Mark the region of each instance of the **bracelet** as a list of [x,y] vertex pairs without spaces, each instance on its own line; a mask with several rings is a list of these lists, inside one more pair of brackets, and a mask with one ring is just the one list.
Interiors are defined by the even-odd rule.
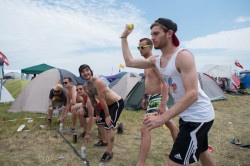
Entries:
[[109,115],[105,115],[105,117],[111,116]]
[[122,36],[119,38],[127,38],[127,36]]

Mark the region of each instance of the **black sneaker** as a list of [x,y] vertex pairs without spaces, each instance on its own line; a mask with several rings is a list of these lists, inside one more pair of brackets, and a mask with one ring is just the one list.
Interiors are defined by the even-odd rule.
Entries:
[[47,123],[49,127],[50,126],[52,125],[52,120],[51,119],[47,119]]
[[86,134],[86,132],[82,132],[82,133],[78,135],[78,138],[84,138]]
[[110,154],[109,152],[105,152],[102,157],[100,161],[101,162],[106,162],[110,161],[113,157],[113,153]]
[[69,127],[68,129],[68,133],[71,134],[76,133],[76,130],[73,128]]
[[98,147],[103,146],[107,146],[107,143],[104,143],[103,140],[98,140],[100,141],[92,146],[94,146]]

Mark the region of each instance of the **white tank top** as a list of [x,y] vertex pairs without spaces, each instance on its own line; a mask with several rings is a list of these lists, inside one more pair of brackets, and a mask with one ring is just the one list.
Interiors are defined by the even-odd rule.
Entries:
[[[197,78],[198,84],[198,100],[195,102],[188,108],[180,114],[180,116],[184,121],[195,122],[208,122],[214,119],[215,116],[213,107],[211,102],[209,98],[201,88],[200,85],[199,81]],[[167,65],[163,68],[160,67],[160,58],[159,56],[156,60],[156,66],[159,70],[162,75],[169,86],[169,90],[171,94],[174,99],[174,102],[178,102],[178,101],[183,95],[185,91],[181,77],[180,73],[177,70],[175,64],[176,57],[178,53],[182,50],[184,50],[182,48],[178,48],[177,50],[172,56]]]

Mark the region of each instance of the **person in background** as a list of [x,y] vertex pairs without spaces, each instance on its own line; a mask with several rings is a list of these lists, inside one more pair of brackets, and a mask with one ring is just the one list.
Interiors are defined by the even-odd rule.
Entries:
[[[83,132],[78,136],[84,138],[85,136],[89,138],[92,127],[93,120],[94,114],[94,109],[86,93],[84,92],[83,85],[82,83],[78,83],[76,86],[77,95],[76,100],[77,103],[73,106],[71,111],[72,115],[72,121],[71,128],[76,128],[76,121],[78,116],[79,120],[79,121],[82,127],[83,127]],[[88,117],[88,121],[87,119]]]
[[[65,87],[67,90],[66,94],[67,98],[67,103],[65,111],[63,111],[59,120],[61,123],[64,122],[65,118],[67,117],[67,113],[71,111],[74,107],[76,103],[76,97],[77,93],[76,91],[76,87],[72,82],[72,78],[70,77],[65,77],[63,80],[64,89]],[[70,126],[68,130],[69,133],[75,133],[75,128],[71,126]],[[76,117],[74,116],[72,116],[72,121],[76,121]]]
[[47,120],[48,118],[48,122],[51,126],[52,120],[52,116],[53,112],[57,109],[59,109],[63,110],[62,113],[66,107],[67,102],[67,98],[64,90],[62,85],[61,84],[57,84],[50,90],[48,102],[49,107],[48,111],[48,115]]
[[[144,69],[145,81],[145,92],[144,97],[141,103],[142,108],[146,110],[145,115],[146,116],[156,116],[163,113],[162,110],[164,111],[166,106],[168,95],[168,91],[167,86],[165,82],[159,72],[157,68],[150,68],[148,69]],[[151,144],[151,131],[144,125],[146,124],[142,124],[141,129],[141,135],[142,135],[139,159],[137,163],[137,166],[144,166]],[[139,46],[137,47],[140,52],[141,56],[142,56],[146,59],[155,57],[159,57],[157,56],[152,54],[152,49],[153,45],[152,41],[148,38],[142,38],[139,42]],[[165,123],[165,125],[169,128],[173,140],[174,142],[176,138],[178,133],[178,128],[175,124],[172,119],[171,120]],[[159,109],[162,105],[163,108]]]

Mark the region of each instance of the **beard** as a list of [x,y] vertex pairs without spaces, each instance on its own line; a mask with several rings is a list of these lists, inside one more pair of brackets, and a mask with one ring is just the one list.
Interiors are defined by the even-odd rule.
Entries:
[[156,49],[160,49],[167,46],[168,45],[167,42],[166,36],[164,36],[160,38],[156,44],[154,44],[154,48]]
[[85,80],[89,80],[91,78],[91,74],[86,74],[82,76],[81,77]]
[[158,44],[154,44],[154,48],[157,49],[161,49],[163,47],[160,41]]

